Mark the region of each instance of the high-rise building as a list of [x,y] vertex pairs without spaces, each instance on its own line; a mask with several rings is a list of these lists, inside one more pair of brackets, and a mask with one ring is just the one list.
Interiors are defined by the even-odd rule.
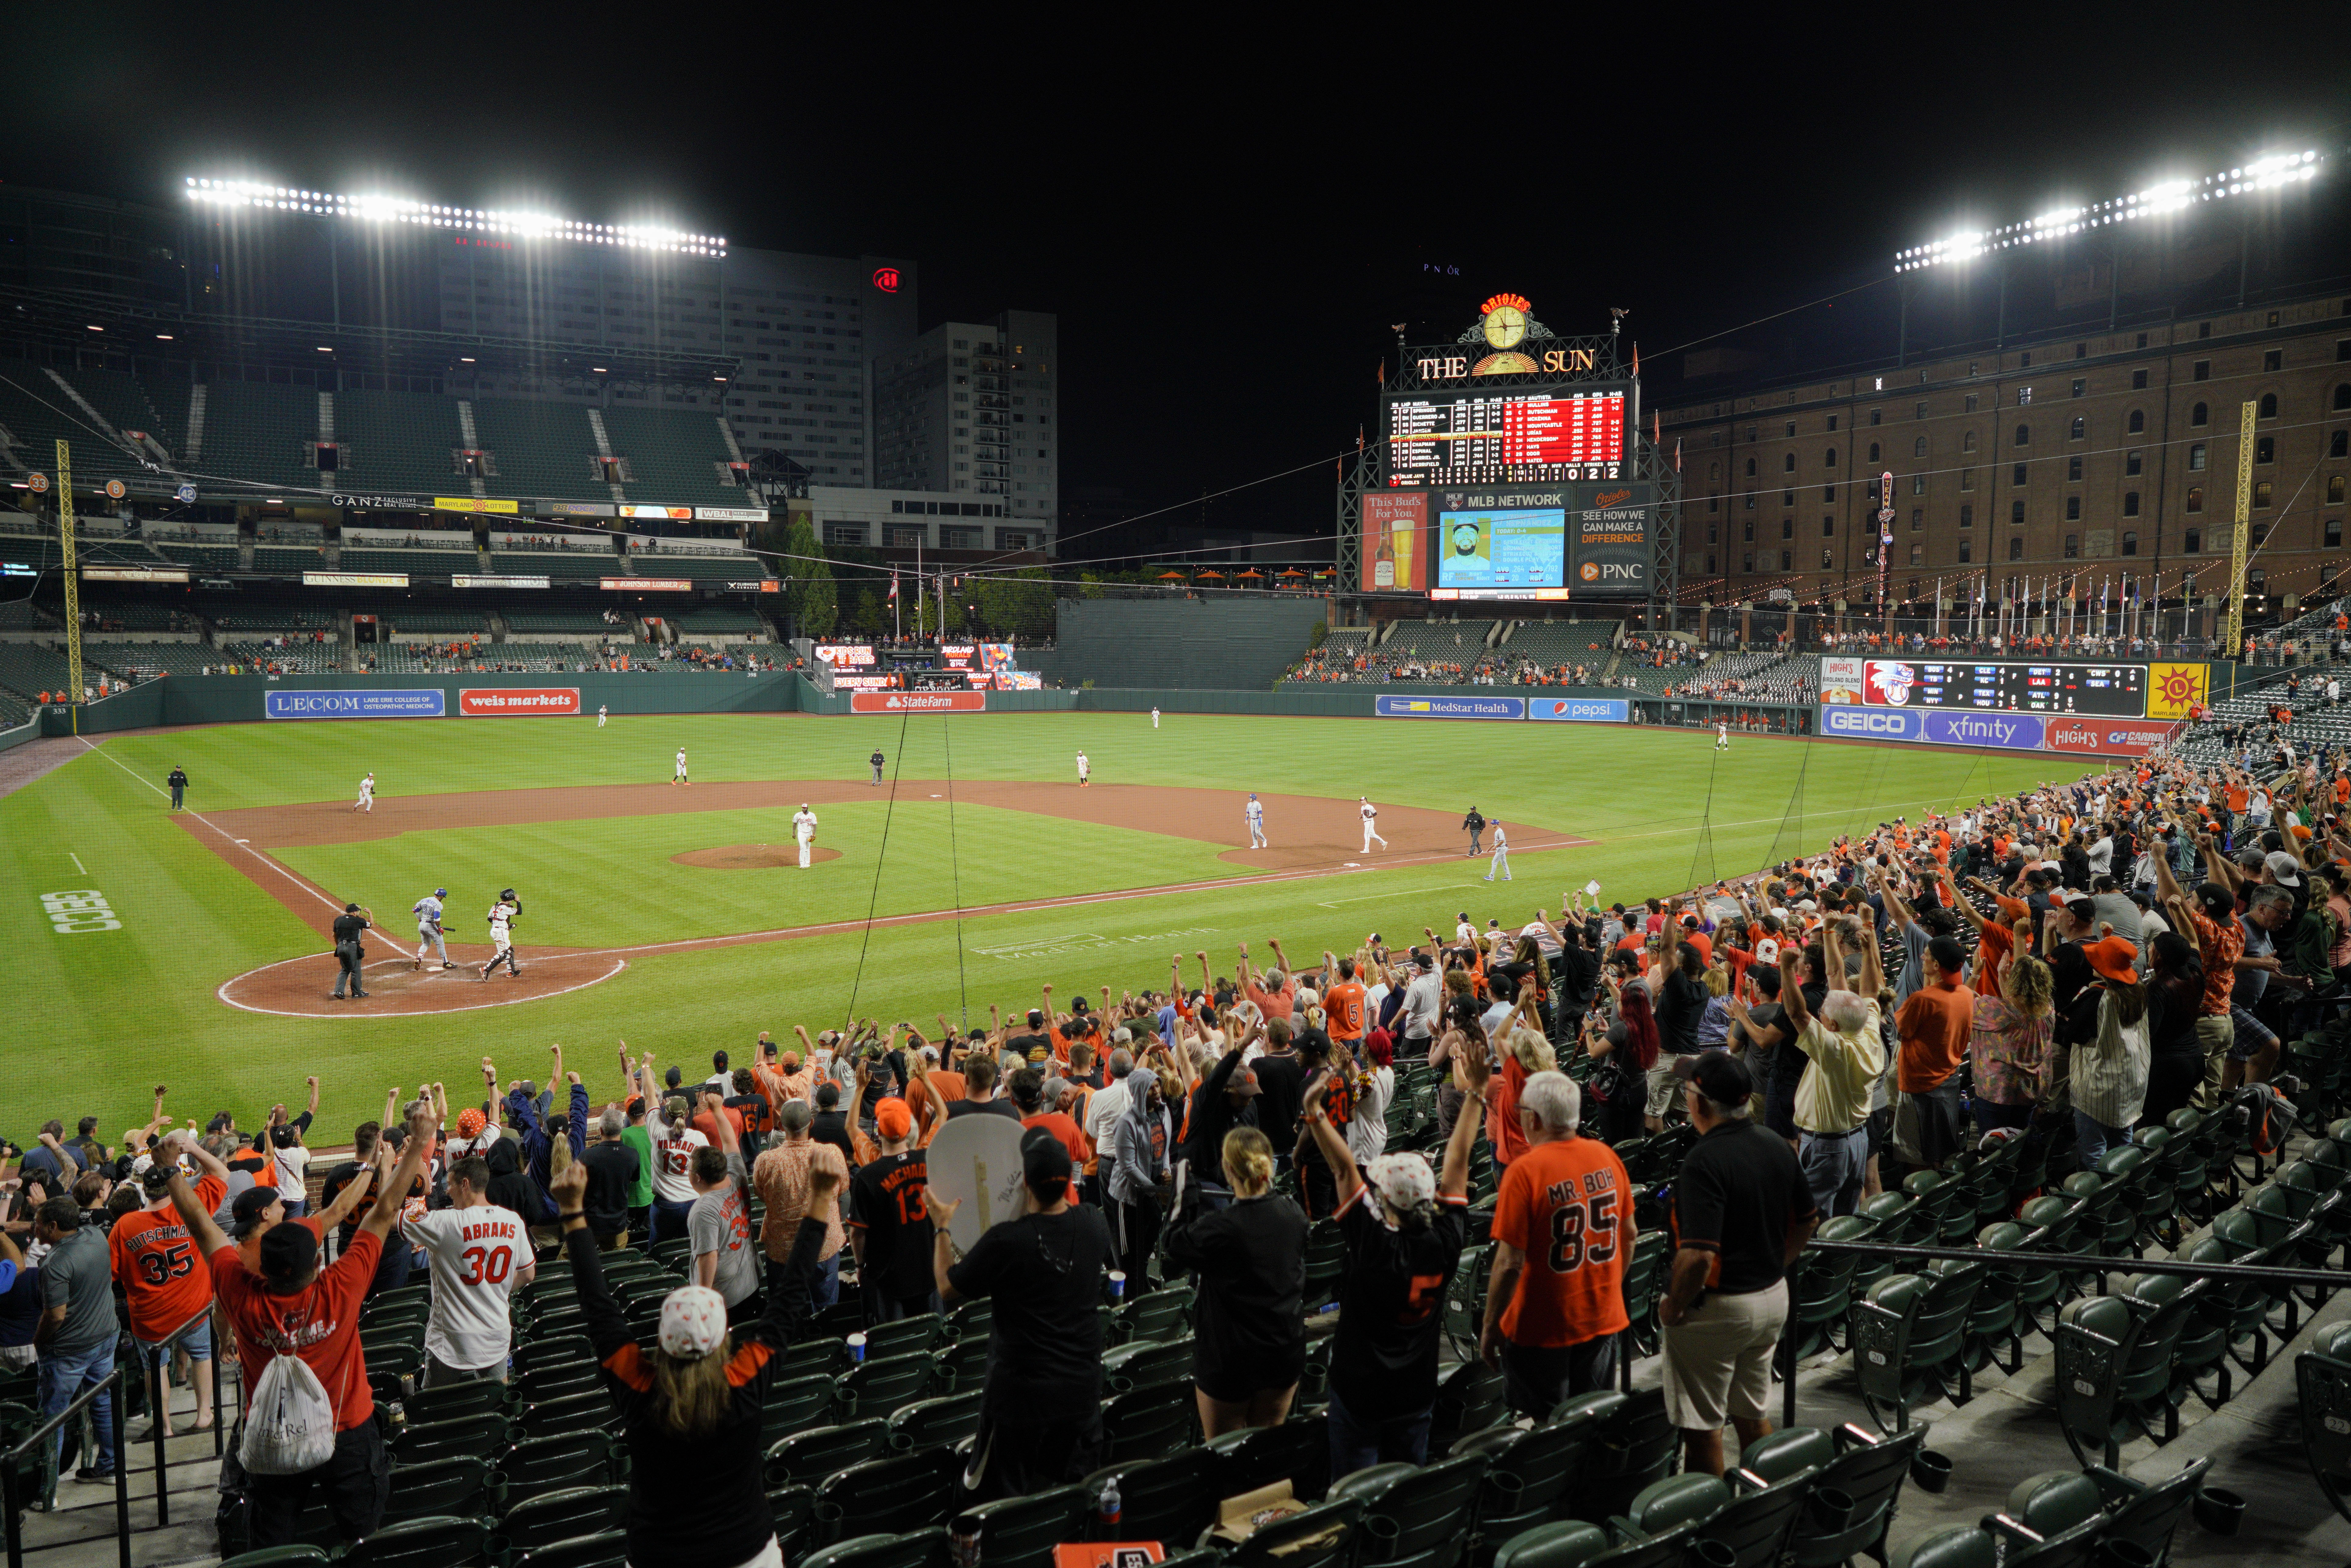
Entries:
[[1059,518],[1059,426],[1057,319],[1050,314],[1008,309],[987,323],[946,322],[893,351],[877,347],[873,356],[875,452],[873,486],[888,489],[999,501],[1008,523],[990,526],[1000,535],[1019,535],[1012,546],[1051,550]]

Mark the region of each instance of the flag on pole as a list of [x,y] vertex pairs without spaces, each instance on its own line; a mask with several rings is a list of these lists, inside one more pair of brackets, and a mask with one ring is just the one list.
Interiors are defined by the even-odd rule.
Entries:
[[898,574],[894,570],[892,575],[889,591],[887,596],[888,600],[893,601],[897,600],[899,592]]
[[1682,439],[1677,437],[1675,450],[1674,464],[1675,469],[1677,474],[1682,470]]

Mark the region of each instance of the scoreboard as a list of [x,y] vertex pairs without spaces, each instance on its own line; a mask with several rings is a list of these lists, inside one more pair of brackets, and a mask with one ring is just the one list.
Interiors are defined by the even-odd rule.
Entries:
[[1597,384],[1554,391],[1517,393],[1467,392],[1398,395],[1387,401],[1388,439],[1387,485],[1397,489],[1466,485],[1623,479],[1628,472],[1625,451],[1627,389],[1621,385]]
[[[1832,658],[1823,660],[1823,696],[1828,702],[1858,700],[1868,706],[2124,717],[2145,717],[2147,665],[2066,662],[2039,663]],[[1860,677],[1857,691],[1853,679],[1856,664]]]

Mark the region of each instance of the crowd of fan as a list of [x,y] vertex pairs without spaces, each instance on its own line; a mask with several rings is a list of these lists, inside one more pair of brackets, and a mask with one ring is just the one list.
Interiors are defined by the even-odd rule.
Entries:
[[[385,1453],[356,1330],[361,1302],[421,1273],[432,1281],[425,1385],[507,1376],[511,1293],[544,1268],[570,1273],[631,1456],[630,1552],[724,1564],[778,1561],[758,1468],[760,1405],[778,1355],[849,1290],[872,1325],[980,1298],[995,1303],[970,1499],[1027,1494],[1089,1475],[1101,1440],[1102,1302],[1191,1278],[1198,1418],[1207,1436],[1282,1421],[1305,1369],[1303,1271],[1310,1222],[1335,1221],[1347,1251],[1328,1364],[1332,1475],[1426,1455],[1442,1325],[1422,1281],[1451,1280],[1467,1238],[1470,1168],[1491,1162],[1496,1251],[1478,1341],[1516,1411],[1542,1419],[1569,1396],[1612,1385],[1622,1339],[1635,1193],[1615,1145],[1686,1123],[1692,1136],[1672,1184],[1673,1249],[1661,1307],[1665,1397],[1689,1469],[1722,1473],[1726,1424],[1747,1444],[1769,1430],[1770,1368],[1789,1306],[1784,1274],[1817,1223],[1992,1134],[2041,1141],[2056,1175],[2172,1112],[2267,1078],[2287,1037],[2335,1003],[2351,974],[2351,774],[2339,755],[2272,780],[2163,758],[1876,831],[1755,876],[1629,907],[1571,894],[1524,921],[1468,911],[1401,944],[1374,933],[1347,955],[1174,955],[1165,988],[1039,1000],[967,1029],[868,1019],[685,1069],[622,1047],[595,1088],[553,1048],[545,1090],[482,1061],[480,1095],[394,1089],[322,1180],[312,1168],[318,1095],[247,1130],[228,1110],[174,1127],[159,1084],[152,1120],[113,1145],[52,1121],[7,1171],[0,1240],[0,1365],[35,1368],[49,1412],[107,1378],[126,1333],[163,1407],[182,1364],[203,1425],[217,1324],[250,1374],[288,1352],[311,1371],[336,1437],[305,1470],[236,1469],[256,1547],[284,1542],[315,1485],[348,1538],[368,1534],[382,1509]],[[963,1253],[948,1234],[956,1207],[925,1181],[925,1151],[941,1129],[972,1115],[1018,1123],[1025,1202]],[[643,1345],[603,1282],[603,1258],[682,1238],[685,1275]],[[1433,1128],[1396,1136],[1399,1062],[1438,1074]],[[110,1480],[117,1462],[102,1409],[81,1480]]]

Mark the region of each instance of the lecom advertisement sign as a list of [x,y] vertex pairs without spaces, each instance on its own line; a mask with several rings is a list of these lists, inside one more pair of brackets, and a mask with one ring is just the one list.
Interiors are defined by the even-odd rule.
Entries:
[[517,688],[460,689],[458,713],[463,716],[576,716],[582,711],[579,688]]
[[855,713],[977,712],[985,710],[987,695],[984,690],[928,692],[851,692],[851,712]]

